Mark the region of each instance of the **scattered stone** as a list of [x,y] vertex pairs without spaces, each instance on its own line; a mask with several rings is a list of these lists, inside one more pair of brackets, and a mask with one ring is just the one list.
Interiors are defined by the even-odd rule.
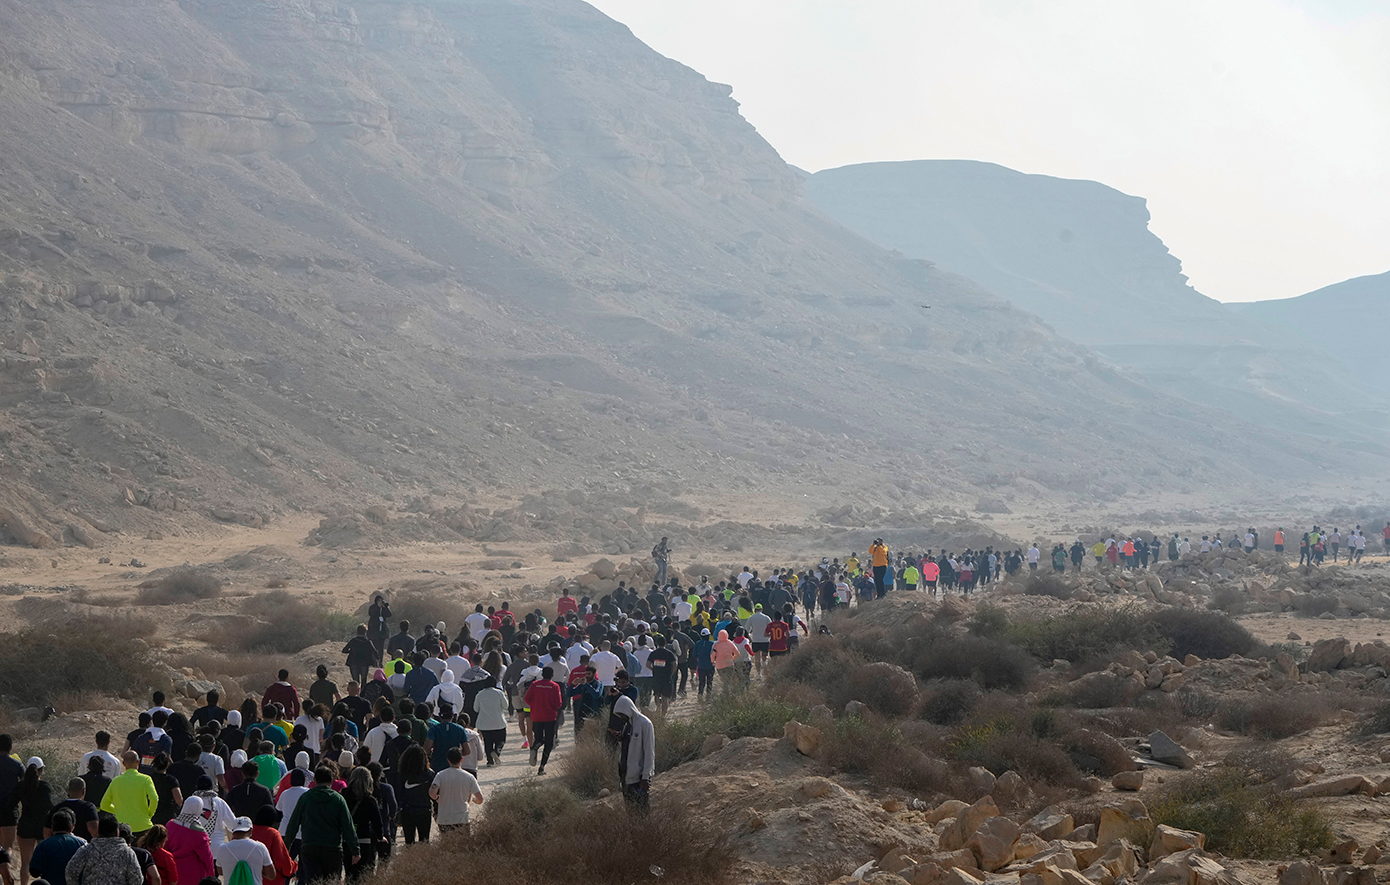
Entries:
[[1285,638],[1289,641],[1301,641],[1302,637],[1296,632],[1290,631]]
[[800,792],[807,798],[812,799],[820,798],[842,789],[832,781],[824,777],[809,777],[802,781],[799,788]]
[[834,719],[833,711],[829,707],[824,704],[819,704],[811,708],[810,713],[811,722],[818,727],[824,727],[833,723]]
[[903,809],[902,803],[899,799],[891,797],[882,801],[881,806],[885,812],[892,813],[896,813]]
[[1343,667],[1344,663],[1348,663],[1353,651],[1350,641],[1342,637],[1338,637],[1316,641],[1310,653],[1307,663],[1307,670],[1311,672],[1331,671]]
[[179,689],[183,696],[195,700],[204,696],[210,691],[216,691],[221,695],[224,690],[221,682],[191,679],[183,682]]
[[1383,855],[1382,849],[1378,846],[1372,845],[1365,849],[1360,860],[1361,865],[1372,865],[1378,863]]
[[1197,848],[1184,851],[1172,853],[1151,864],[1146,872],[1135,880],[1138,885],[1240,885],[1240,880],[1221,865]]
[[1278,881],[1279,885],[1325,885],[1326,880],[1321,868],[1311,861],[1299,860],[1289,865],[1281,874]]
[[1284,791],[1283,795],[1292,799],[1339,796],[1355,794],[1374,796],[1377,791],[1377,785],[1364,776],[1356,775],[1350,775],[1332,780],[1295,787]]
[[1203,849],[1205,845],[1205,835],[1199,832],[1184,830],[1161,824],[1156,827],[1153,840],[1150,846],[1148,858],[1150,862],[1174,852],[1187,850],[1192,848]]
[[749,830],[755,832],[765,827],[766,823],[761,813],[755,809],[748,807],[745,811],[745,820]]
[[925,819],[928,824],[934,824],[949,818],[953,818],[965,808],[969,807],[969,803],[960,800],[952,799],[943,802],[933,810],[926,814]]
[[1112,785],[1116,790],[1131,791],[1137,791],[1141,789],[1143,785],[1144,775],[1142,770],[1121,772],[1115,775],[1112,779]]
[[1075,842],[1094,842],[1097,837],[1097,825],[1093,824],[1088,824],[1081,827],[1076,828],[1066,835],[1065,839]]
[[973,851],[967,848],[961,848],[953,851],[939,853],[932,855],[932,860],[944,869],[959,868],[975,871],[979,869],[978,862]]
[[997,781],[994,775],[985,768],[981,767],[971,767],[966,774],[974,791],[979,794],[988,794],[992,792]]
[[997,778],[994,793],[1009,798],[1022,796],[1026,791],[1027,787],[1023,778],[1015,771],[1007,770]]
[[1046,841],[1058,839],[1071,833],[1075,827],[1073,817],[1056,805],[1045,808],[1023,825],[1023,831],[1037,835]]
[[[132,568],[145,568],[146,566],[142,561],[132,558],[126,565]],[[56,561],[55,564],[56,567]]]
[[1016,861],[1025,860],[1047,849],[1049,843],[1038,835],[1031,833],[1023,833],[1015,844],[1014,851],[1014,857]]
[[1326,861],[1336,864],[1350,864],[1353,860],[1355,854],[1359,848],[1358,842],[1354,839],[1346,839],[1327,851],[1325,857]]
[[802,755],[811,756],[815,755],[819,748],[822,735],[820,730],[814,726],[804,725],[794,720],[787,723],[784,727],[784,737]]
[[730,739],[726,735],[720,734],[711,734],[706,737],[699,748],[698,755],[702,758],[707,756],[722,749],[730,743]]
[[864,718],[869,711],[869,707],[861,702],[856,700],[852,700],[846,703],[845,710],[845,715],[854,718]]
[[1184,769],[1190,769],[1195,767],[1195,763],[1182,746],[1160,730],[1156,730],[1148,736],[1151,757],[1155,760]]

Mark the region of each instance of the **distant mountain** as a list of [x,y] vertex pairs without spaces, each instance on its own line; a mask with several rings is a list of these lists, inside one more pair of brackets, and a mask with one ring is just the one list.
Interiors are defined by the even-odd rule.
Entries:
[[[1299,336],[1337,358],[1356,380],[1381,390],[1387,389],[1386,379],[1390,376],[1390,349],[1386,345],[1387,314],[1390,310],[1390,272],[1347,280],[1294,298],[1227,305],[1237,314],[1259,320],[1265,324]],[[1346,383],[1333,378],[1330,383]]]
[[1330,390],[1319,373],[1328,360],[1320,345],[1287,329],[1252,321],[1190,287],[1180,262],[1148,228],[1146,201],[1099,183],[1027,174],[989,163],[948,159],[847,166],[815,173],[807,183],[807,195],[820,209],[878,244],[973,279],[1018,306],[1040,316],[1058,332],[1140,372],[1161,389],[1232,410],[1246,418],[1273,426],[1299,426],[1340,436],[1359,437],[1367,403],[1386,405],[1376,390],[1354,383]]

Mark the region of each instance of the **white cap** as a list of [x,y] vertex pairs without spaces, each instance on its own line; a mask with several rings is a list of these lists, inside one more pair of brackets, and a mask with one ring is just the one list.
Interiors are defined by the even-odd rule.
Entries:
[[249,817],[239,817],[235,820],[232,828],[233,832],[249,832],[252,828],[252,823]]
[[41,769],[45,767],[43,760],[37,756],[31,756],[26,763],[26,768],[31,767]]

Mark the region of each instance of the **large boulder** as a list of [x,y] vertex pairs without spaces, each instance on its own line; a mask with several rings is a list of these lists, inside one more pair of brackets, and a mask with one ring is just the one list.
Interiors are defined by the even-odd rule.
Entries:
[[1154,836],[1149,849],[1149,861],[1151,862],[1169,854],[1194,848],[1203,849],[1205,845],[1205,835],[1199,832],[1184,830],[1161,824],[1155,828]]
[[1350,641],[1342,637],[1337,637],[1317,641],[1310,652],[1306,667],[1309,672],[1330,671],[1338,669],[1344,666],[1344,662],[1349,662],[1353,652]]
[[1150,747],[1150,755],[1154,760],[1185,769],[1195,768],[1195,762],[1180,744],[1160,730],[1156,730],[1148,736]]
[[1325,885],[1326,878],[1322,870],[1317,864],[1307,860],[1299,860],[1290,864],[1279,877],[1278,885]]
[[1102,808],[1096,842],[1101,848],[1107,848],[1116,841],[1123,839],[1142,845],[1152,825],[1146,808],[1142,801],[1130,797]]
[[965,808],[969,807],[969,803],[954,798],[943,802],[934,809],[928,812],[925,817],[928,824],[936,824],[943,820],[954,817]]
[[1294,787],[1284,791],[1283,796],[1293,799],[1339,796],[1357,794],[1372,796],[1376,795],[1378,788],[1377,784],[1362,775],[1350,775],[1326,781]]
[[985,796],[958,813],[955,819],[941,834],[939,844],[941,849],[951,851],[964,847],[983,822],[999,815],[999,810],[992,797]]
[[786,723],[784,727],[784,737],[801,755],[815,756],[819,749],[822,735],[820,729],[793,720]]
[[1244,885],[1238,877],[1197,848],[1173,853],[1151,864],[1146,872],[1137,877],[1135,885]]
[[1075,827],[1072,815],[1063,811],[1060,807],[1054,805],[1043,809],[1022,826],[1025,832],[1036,834],[1044,840],[1049,841],[1062,838],[1071,832]]
[[1021,830],[1017,824],[1005,817],[994,817],[986,820],[976,829],[967,842],[967,846],[976,857],[981,869],[987,872],[993,872],[1013,861],[1015,845],[1021,834]]

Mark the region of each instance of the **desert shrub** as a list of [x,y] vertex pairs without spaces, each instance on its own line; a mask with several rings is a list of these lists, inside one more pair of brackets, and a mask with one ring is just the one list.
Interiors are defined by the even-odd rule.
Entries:
[[1202,692],[1190,690],[1176,692],[1175,697],[1179,712],[1183,717],[1188,719],[1207,720],[1216,715],[1222,705],[1219,699],[1214,696]]
[[1266,740],[1281,739],[1305,732],[1323,723],[1332,711],[1321,698],[1304,694],[1296,696],[1265,696],[1251,701],[1228,704],[1223,708],[1220,723],[1222,728]]
[[1339,599],[1330,595],[1320,594],[1304,599],[1298,613],[1304,616],[1311,617],[1317,617],[1325,613],[1335,613],[1340,606]]
[[1009,623],[1005,638],[1044,662],[1059,659],[1075,663],[1086,661],[1105,661],[1116,652],[1132,649],[1166,652],[1170,644],[1146,618],[1145,613],[1135,606],[1116,609],[1088,608],[1034,621],[1016,621]]
[[1246,603],[1246,597],[1241,591],[1231,585],[1223,585],[1214,591],[1210,604],[1211,608],[1220,610],[1230,614],[1236,613]]
[[1025,651],[1004,641],[978,636],[960,636],[942,633],[926,637],[905,649],[903,664],[923,680],[946,679],[971,679],[985,689],[1021,689],[1026,685],[1036,666]]
[[443,593],[426,590],[401,591],[394,595],[390,602],[392,610],[391,632],[395,632],[395,625],[402,620],[408,620],[412,625],[412,630],[417,636],[424,626],[444,621],[451,637],[464,625],[464,619],[473,612],[473,607],[464,603],[457,595],[451,597]]
[[1024,594],[1032,596],[1047,596],[1061,600],[1070,599],[1073,591],[1063,578],[1055,574],[1043,574],[1039,573],[1031,576],[1024,587]]
[[1257,744],[1244,747],[1229,754],[1221,761],[1223,765],[1243,772],[1251,785],[1265,784],[1277,778],[1299,769],[1306,768],[1306,764],[1287,751],[1265,744]]
[[1078,779],[1077,769],[1065,752],[1054,743],[1042,740],[1018,729],[1009,720],[995,720],[987,722],[961,726],[947,747],[948,755],[965,765],[984,767],[996,775],[1012,770],[1025,777],[1053,784],[1075,783]]
[[1042,740],[1055,740],[1061,737],[1063,729],[1058,717],[1056,710],[1048,707],[1043,707],[1034,712],[1029,722],[1029,732],[1032,736]]
[[265,585],[266,589],[282,589],[288,587],[288,579],[284,577],[273,577],[268,579]]
[[988,637],[993,637],[1004,633],[1009,623],[1006,613],[1000,608],[982,604],[976,611],[975,615],[966,624],[968,632],[974,635]]
[[197,601],[216,598],[222,593],[223,583],[215,576],[193,569],[180,569],[162,578],[142,585],[135,601],[142,605],[163,605]]
[[87,692],[113,694],[132,689],[141,691],[156,684],[158,679],[144,642],[138,638],[106,630],[100,621],[71,621],[55,631],[49,627],[0,636],[0,695],[13,707],[44,706],[61,696]]
[[955,725],[969,715],[976,705],[980,696],[980,689],[973,680],[959,679],[949,679],[941,682],[928,694],[921,710],[921,718],[936,725]]
[[890,769],[905,743],[901,730],[890,721],[874,718],[842,717],[830,728],[822,729],[822,760],[833,769],[849,773],[870,775]]
[[244,652],[266,654],[292,654],[319,643],[332,640],[346,640],[354,631],[357,621],[352,615],[309,604],[282,590],[274,590],[246,598],[242,605],[243,613],[258,619],[258,623],[250,627],[220,628],[216,637],[212,637],[221,648]]
[[1146,619],[1158,633],[1170,641],[1169,653],[1181,661],[1189,653],[1203,659],[1222,659],[1234,654],[1247,655],[1258,647],[1258,642],[1251,633],[1227,616],[1217,612],[1169,608],[1150,613]]
[[1116,707],[1125,703],[1128,679],[1111,673],[1092,674],[1071,684],[1061,696],[1062,700],[1061,706],[1067,706],[1085,709],[1098,709]]
[[701,744],[708,735],[722,734],[733,740],[746,737],[781,737],[787,722],[793,720],[805,722],[808,717],[806,708],[750,690],[721,692],[692,718],[687,720],[660,718],[653,721],[656,731],[656,762],[658,771],[664,771],[696,758]]
[[769,675],[768,685],[775,686],[791,682],[813,686],[830,697],[838,694],[849,673],[863,662],[862,658],[846,648],[833,638],[815,637],[799,642],[795,652],[779,660],[779,666]]
[[[631,814],[622,809],[601,813],[580,802],[560,784],[531,781],[490,792],[485,813],[473,823],[471,839],[446,837],[427,847],[405,852],[365,881],[377,885],[407,881],[417,885],[454,885],[461,869],[469,870],[469,882],[478,885],[586,885],[596,881],[647,882],[659,868],[663,882],[685,885],[723,881],[732,858],[721,842],[720,829],[698,825],[684,805],[662,804],[657,793],[650,814]],[[615,846],[641,846],[641,850],[615,850]]]
[[1362,734],[1379,734],[1390,733],[1390,702],[1378,707],[1367,719],[1361,727]]
[[851,671],[840,692],[832,693],[829,698],[831,705],[839,710],[850,700],[857,700],[865,704],[876,713],[887,716],[901,716],[917,703],[919,692],[911,673],[885,661],[858,665]]
[[596,720],[583,729],[569,752],[562,757],[560,766],[561,780],[574,795],[587,799],[597,798],[602,789],[617,791],[620,786],[617,775],[617,762],[614,752],[607,747],[602,726]]
[[1151,819],[1156,823],[1203,832],[1206,836],[1206,848],[1231,856],[1259,858],[1281,858],[1312,853],[1333,843],[1333,835],[1326,815],[1316,806],[1301,805],[1276,793],[1261,790],[1248,772],[1235,767],[1225,766],[1213,770],[1190,774],[1165,786],[1148,804]]

